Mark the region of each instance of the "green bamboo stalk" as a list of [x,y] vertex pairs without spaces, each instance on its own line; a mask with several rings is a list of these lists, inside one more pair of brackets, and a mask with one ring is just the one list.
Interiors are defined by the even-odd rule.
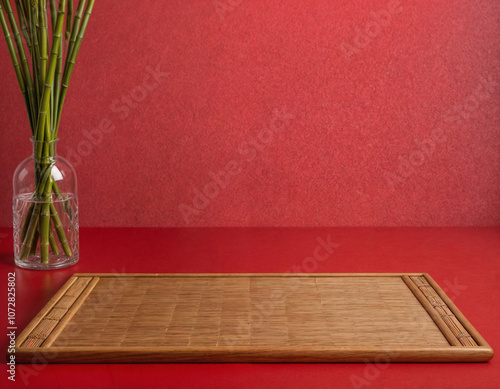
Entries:
[[24,80],[20,64],[19,63],[10,31],[8,27],[7,21],[4,14],[3,8],[0,2],[0,24],[8,47],[9,53],[15,69],[16,75],[22,91],[25,91]]
[[73,0],[68,0],[67,14],[66,25],[65,39],[67,42],[71,35],[72,27],[72,23],[74,11],[74,4]]
[[[57,100],[56,96],[59,92],[59,88],[57,85],[58,76],[57,75],[58,71],[56,67],[56,85],[51,92],[51,119],[52,117],[51,129],[55,129],[55,121],[57,104]],[[56,25],[56,21],[57,11],[56,4],[55,0],[49,0],[49,3],[51,19],[52,33],[54,33]]]
[[[39,79],[40,70],[39,57],[39,49],[37,29],[36,30],[37,16],[35,4],[37,8],[37,3],[28,6],[29,13],[28,20],[30,27],[29,31],[30,31],[32,43],[32,51],[31,53],[34,89],[33,104],[36,110],[35,116],[39,107],[40,93],[40,84],[37,80]],[[35,127],[33,133],[36,131],[37,119],[37,116],[33,119]]]
[[[49,64],[49,68],[46,77],[39,109],[37,127],[35,134],[37,140],[42,141],[44,140],[44,132],[46,125],[46,119],[49,107],[51,90],[53,86],[56,65],[59,48],[59,43],[61,39],[63,25],[65,12],[66,2],[65,0],[60,0],[58,9],[58,13],[56,23],[56,30],[53,35],[52,47]],[[37,152],[36,157],[41,157],[42,149],[41,146]]]
[[[43,199],[46,187],[51,177],[51,170],[55,162],[48,158],[35,160],[35,165],[36,175],[38,178],[35,184],[35,191],[32,197],[37,200]],[[41,209],[42,211],[41,203],[36,203],[32,212],[26,234],[22,244],[20,259],[25,260],[30,251],[30,248],[32,244],[32,240],[40,215]],[[29,217],[28,213],[25,217]],[[38,229],[42,229],[40,225]]]
[[[61,76],[57,74],[61,71],[58,69],[59,65],[59,60],[56,66],[56,76],[55,87],[51,91],[51,128],[53,131],[55,127],[55,123],[57,104],[57,97],[59,93],[60,86],[58,82]],[[52,33],[55,33],[56,23],[57,11],[56,4],[56,0],[49,0],[50,11],[51,19]],[[61,55],[60,51],[57,56]],[[61,47],[60,50],[61,52]]]
[[[54,118],[55,107],[54,102],[55,98],[54,96],[55,92],[53,87],[51,90],[50,96],[50,100],[49,109],[51,121],[50,120],[49,126],[50,128],[54,128],[53,118]],[[56,77],[57,79],[57,75],[56,73]]]
[[14,13],[9,0],[2,0],[4,7],[6,13],[12,30],[18,53],[22,68],[23,74],[26,84],[28,83],[27,77],[31,75],[28,64],[24,48],[21,37],[21,34],[15,18]]
[[27,27],[27,21],[26,12],[23,5],[22,0],[15,0],[16,7],[19,19],[21,31],[26,42],[29,51],[31,52],[31,41],[29,33]]
[[39,235],[39,231],[38,228],[37,228],[34,235],[31,247],[29,254],[29,256],[33,256],[36,255],[36,252]]
[[47,50],[48,45],[47,40],[47,36],[46,13],[46,2],[42,0],[38,0],[39,3],[38,8],[38,14],[39,18],[38,20],[40,28],[38,28],[40,36],[39,38],[40,42],[40,85],[44,85],[46,80],[48,55]]
[[29,222],[30,221],[34,206],[34,202],[31,202],[28,207],[26,214],[24,218],[20,233],[20,241],[23,242],[25,238],[26,234],[28,230]]
[[57,184],[54,180],[53,184],[52,189],[56,197],[59,198],[63,199],[63,200],[64,207],[66,211],[71,221],[73,218],[73,210],[72,206],[70,202],[65,195],[62,194]]
[[51,209],[52,199],[51,195],[52,191],[52,178],[49,176],[45,185],[42,208],[40,215],[39,231],[40,237],[40,251],[41,263],[45,264],[49,262],[49,243],[50,227]]
[[[56,82],[55,105],[55,117],[53,118],[54,126],[53,128],[55,132],[54,137],[57,137],[58,130],[60,117],[62,113],[62,105],[59,111],[59,103],[61,94],[62,72],[62,57],[60,63],[58,60],[58,66],[56,69],[56,73],[59,75],[56,78]],[[82,17],[85,7],[85,0],[79,0],[78,6],[74,20],[71,26],[71,38],[68,44],[67,53],[67,58],[70,58],[70,54],[74,45],[76,41]],[[67,91],[64,91],[64,99]],[[66,67],[63,71],[66,72]],[[62,52],[59,54],[62,55]]]
[[55,30],[56,22],[57,10],[56,5],[56,1],[54,0],[49,0],[49,2],[51,18],[52,32],[56,31]]
[[[35,183],[35,191],[32,197],[36,200],[43,199],[46,187],[51,177],[51,170],[54,164],[55,163],[48,158],[35,160],[35,164],[36,174],[38,179]],[[25,260],[31,251],[35,230],[37,227],[42,209],[41,203],[36,202],[31,214],[27,213],[25,221],[29,217],[29,223],[27,229],[22,245],[20,257],[21,260]],[[41,230],[41,225],[39,225],[37,229]]]
[[44,156],[47,157],[53,157],[55,148],[53,142],[49,142],[52,140],[52,136],[50,124],[50,109],[46,117],[45,134],[45,138],[46,142],[44,142]]
[[[15,0],[17,10],[22,33],[25,39],[28,50],[31,56],[32,50],[32,43],[30,33],[28,29],[28,22],[27,13],[25,7],[23,4],[22,0]],[[29,119],[32,136],[34,135],[35,122],[36,112],[37,107],[35,101],[37,100],[34,98],[35,90],[33,87],[33,82],[28,68],[27,80],[28,86],[27,85],[29,103],[28,104],[30,110]]]
[[[50,116],[51,120],[50,125],[50,129],[54,129],[55,124],[55,120],[56,108],[57,107],[55,95],[58,88],[56,85],[50,92]],[[50,14],[50,23],[52,27],[52,33],[53,35],[56,25],[56,19],[57,13],[56,4],[55,0],[49,0]],[[56,69],[56,81],[57,79],[57,67]]]
[[[58,76],[57,75],[57,66],[56,68],[56,86],[51,91],[51,129],[54,129],[57,105],[57,101],[56,96],[59,92],[59,88],[57,85]],[[49,0],[49,3],[51,19],[52,33],[55,33],[57,11],[56,4],[55,0]]]
[[39,175],[39,179],[36,184],[35,192],[33,196],[37,199],[44,195],[45,191],[45,186],[51,176],[51,170],[55,162],[49,158],[51,157],[45,157],[47,158],[36,160],[35,162],[38,166],[40,170]]
[[63,42],[61,38],[60,43],[56,67],[55,84],[53,91],[54,92],[53,99],[52,123],[52,128],[51,126],[52,131],[55,131],[56,125],[57,111],[60,92],[62,79],[63,55]]
[[30,123],[32,132],[33,132],[33,126],[31,120],[31,111],[29,99],[27,94],[27,90],[22,72],[21,67],[18,60],[8,25],[4,15],[2,6],[0,3],[0,24],[4,35],[15,71],[16,75],[23,97],[28,114],[30,119]]
[[66,237],[64,231],[61,221],[58,215],[54,204],[52,202],[50,205],[50,211],[52,220],[59,240],[66,256],[70,257],[72,256],[72,252]]
[[31,250],[32,243],[36,228],[40,214],[41,207],[41,203],[37,202],[34,207],[31,216],[27,232],[23,241],[19,258],[22,262],[27,258]]
[[[51,125],[50,127],[53,132],[56,124],[55,120],[56,116],[57,102],[61,81],[60,82],[61,76],[60,62],[63,60],[58,60],[60,56],[62,59],[62,39],[59,47],[59,51],[57,55],[56,74],[55,84],[50,93],[50,109]],[[50,14],[52,26],[52,36],[54,33],[56,28],[57,12],[56,4],[55,0],[49,0],[50,8]]]
[[52,224],[53,224],[51,220],[51,225],[49,228],[49,241],[52,253],[57,256],[60,252],[56,242],[55,237],[53,233]]
[[[81,25],[78,29],[76,40],[71,48],[68,49],[68,52],[64,71],[61,91],[58,103],[56,127],[55,132],[55,137],[57,137],[63,107],[69,83],[80,46],[92,11],[95,0],[89,0],[86,6],[84,15],[82,20]],[[77,26],[77,25],[76,20],[73,26],[73,32]],[[80,8],[80,3],[79,5],[77,12],[77,15]],[[84,0],[80,0],[81,3]]]
[[80,26],[81,21],[85,8],[85,4],[86,0],[79,0],[78,6],[72,26],[71,37],[68,46],[67,58],[70,58],[71,55],[76,42]]
[[37,81],[38,81],[39,100],[41,94],[43,90],[43,83],[40,76],[42,71],[41,68],[41,41],[40,22],[40,18],[38,4],[39,0],[31,0],[32,20],[33,25],[32,25],[36,42],[35,50],[36,48],[35,57],[35,61],[38,73]]
[[35,107],[31,106],[29,102],[32,100],[32,96],[33,90],[30,70],[29,67],[20,32],[9,0],[2,0],[4,4],[4,7],[8,17],[14,37],[21,65],[24,81],[28,95],[28,100],[27,109],[29,108],[28,114],[30,118],[30,123],[33,123],[33,119],[32,112],[34,112]]

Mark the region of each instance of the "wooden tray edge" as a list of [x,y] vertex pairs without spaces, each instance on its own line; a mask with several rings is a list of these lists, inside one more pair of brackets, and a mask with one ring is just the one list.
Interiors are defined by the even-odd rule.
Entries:
[[[494,354],[494,350],[484,339],[460,311],[453,302],[432,278],[428,273],[423,273],[421,277],[424,277],[425,279],[451,311],[460,323],[477,344],[470,347],[475,348],[482,347],[489,351],[491,355],[490,360]],[[462,345],[451,331],[449,327],[443,320],[418,287],[417,288],[408,275],[404,275],[402,278],[412,292],[419,301],[441,331],[450,344],[452,346],[461,348],[469,346]]]
[[67,291],[72,284],[77,280],[78,276],[73,274],[54,295],[44,306],[38,313],[29,323],[16,339],[16,344],[22,344],[28,336],[33,330],[36,326],[47,314],[50,310],[59,300]]
[[[16,350],[16,363],[29,363],[42,357],[49,363],[179,363],[310,363],[366,362],[386,364],[396,362],[487,362],[493,357],[492,349],[485,347],[430,347],[426,348],[404,347],[397,348],[367,347],[315,347],[307,348],[285,347],[277,348],[253,347],[222,347],[216,350],[206,347],[193,347],[189,348],[171,347],[103,347],[98,349],[87,347],[72,348],[50,347],[36,350],[23,348]],[[80,351],[75,356],[75,350]]]
[[426,273],[292,273],[287,273],[76,273],[72,276],[81,277],[98,277],[102,278],[107,277],[186,277],[267,277],[330,277],[334,276],[343,277],[352,277],[356,276],[363,277],[400,277],[404,275],[413,276],[422,276]]
[[492,348],[469,321],[462,313],[449,297],[445,293],[441,288],[428,273],[424,273],[423,275],[445,303],[447,304],[449,308],[455,315],[460,322],[464,327],[472,336],[478,344],[479,346],[487,348],[491,350],[492,358],[494,351]]
[[[70,320],[98,282],[99,277],[81,277],[73,274],[66,282],[55,294],[49,301],[31,321],[16,339],[16,344],[15,351],[24,349],[33,350],[40,350],[45,345],[50,346],[57,337],[69,320]],[[78,296],[75,296],[72,305],[68,308],[66,312],[58,321],[57,325],[51,331],[45,339],[39,337],[36,339],[43,339],[43,343],[39,346],[29,347],[21,346],[33,333],[37,328],[43,322],[54,307],[56,307],[60,300],[67,295],[71,288],[77,284],[79,278],[88,278],[88,280]],[[7,358],[9,358],[9,350],[7,350]]]
[[434,322],[443,335],[451,346],[455,346],[460,347],[461,345],[444,321],[424,295],[411,279],[409,276],[405,275],[401,277],[404,282]]

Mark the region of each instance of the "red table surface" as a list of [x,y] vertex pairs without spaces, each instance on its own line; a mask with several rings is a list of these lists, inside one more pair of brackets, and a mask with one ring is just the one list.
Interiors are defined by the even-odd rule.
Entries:
[[[495,350],[500,349],[498,333],[499,313],[500,227],[490,228],[194,228],[190,229],[110,228],[81,228],[80,262],[71,268],[49,272],[30,271],[16,268],[13,262],[11,228],[0,229],[0,250],[2,322],[6,330],[7,273],[16,271],[16,319],[19,333],[65,281],[75,272],[184,272],[188,273],[233,272],[257,273],[262,272],[427,272],[432,276]],[[123,364],[89,365],[16,365],[16,383],[8,380],[6,370],[0,378],[0,387],[65,388],[279,388],[333,387],[348,388],[498,388],[500,380],[500,360],[495,356],[489,363],[437,363],[428,364],[406,363],[382,365],[364,364]],[[318,245],[318,238],[333,242],[328,259],[320,262],[309,259]],[[7,336],[1,336],[1,350],[7,349]]]

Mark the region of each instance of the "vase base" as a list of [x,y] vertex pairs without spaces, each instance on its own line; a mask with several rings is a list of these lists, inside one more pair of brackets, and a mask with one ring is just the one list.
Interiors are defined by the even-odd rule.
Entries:
[[32,256],[23,261],[16,259],[16,265],[22,268],[33,270],[52,270],[65,268],[73,265],[77,263],[79,259],[78,254],[69,258],[63,255],[55,255],[50,256],[48,263],[42,264],[39,256]]

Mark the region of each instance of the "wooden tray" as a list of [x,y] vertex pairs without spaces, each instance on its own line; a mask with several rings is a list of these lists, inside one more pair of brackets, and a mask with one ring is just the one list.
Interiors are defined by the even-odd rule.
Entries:
[[122,274],[74,274],[17,338],[16,361],[24,364],[42,356],[52,363],[120,363],[212,362],[471,362],[488,361],[494,355],[491,348],[428,274]]

